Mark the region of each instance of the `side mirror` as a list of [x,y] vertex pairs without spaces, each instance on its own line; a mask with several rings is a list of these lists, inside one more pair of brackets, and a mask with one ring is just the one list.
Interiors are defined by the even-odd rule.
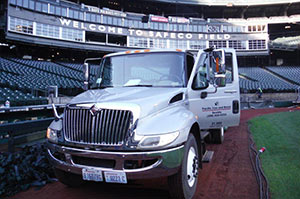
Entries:
[[89,88],[90,73],[89,70],[90,72],[90,67],[88,63],[84,63],[83,67],[84,79],[84,85],[83,89],[86,90],[90,89]]
[[225,66],[225,53],[224,49],[217,49],[212,51],[212,68],[214,73],[220,74],[224,74],[226,73]]
[[214,86],[219,87],[225,87],[226,85],[226,75],[225,58],[225,53],[224,49],[215,49],[217,50],[213,50],[211,55],[212,59],[212,63],[213,77]]

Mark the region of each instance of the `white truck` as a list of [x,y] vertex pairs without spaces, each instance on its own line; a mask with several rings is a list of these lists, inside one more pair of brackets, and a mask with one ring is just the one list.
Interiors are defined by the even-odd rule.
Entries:
[[79,185],[85,181],[104,181],[108,183],[127,183],[132,180],[162,177],[168,177],[171,198],[192,198],[196,192],[198,170],[202,165],[203,161],[211,158],[213,153],[206,151],[205,142],[222,143],[224,138],[224,127],[239,125],[240,115],[240,102],[238,70],[236,54],[233,49],[210,49],[200,50],[195,57],[190,51],[174,50],[139,50],[108,54],[102,58],[99,72],[94,83],[89,86],[89,65],[85,64],[85,79],[86,91],[75,97],[67,104],[63,114],[59,116],[54,106],[54,112],[56,117],[47,130],[49,160],[53,164],[57,178],[64,184],[72,186]]

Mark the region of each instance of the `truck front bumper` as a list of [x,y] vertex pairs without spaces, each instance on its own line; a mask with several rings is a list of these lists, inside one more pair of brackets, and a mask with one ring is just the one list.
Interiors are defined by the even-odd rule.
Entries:
[[126,173],[127,179],[145,179],[168,176],[177,173],[181,165],[184,153],[184,145],[169,149],[156,151],[134,152],[122,152],[100,151],[88,150],[68,147],[66,146],[62,146],[48,142],[47,144],[48,148],[48,158],[50,162],[55,168],[68,172],[81,175],[83,168],[97,168],[103,171],[123,171]]

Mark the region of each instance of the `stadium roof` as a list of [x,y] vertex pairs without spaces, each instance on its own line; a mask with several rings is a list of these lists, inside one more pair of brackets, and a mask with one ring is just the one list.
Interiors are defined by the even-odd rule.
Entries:
[[217,6],[226,6],[230,7],[235,6],[246,6],[263,5],[282,4],[287,4],[300,2],[300,0],[152,0],[150,1],[157,2],[165,2],[169,3],[186,4],[202,5]]

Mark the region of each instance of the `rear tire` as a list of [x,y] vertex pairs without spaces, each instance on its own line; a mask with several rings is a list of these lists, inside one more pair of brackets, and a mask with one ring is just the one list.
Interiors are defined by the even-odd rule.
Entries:
[[223,127],[219,129],[214,129],[210,130],[211,135],[212,143],[217,144],[222,144],[224,140],[224,129]]
[[70,187],[77,187],[83,184],[84,182],[81,177],[82,176],[71,173],[66,172],[56,168],[54,169],[55,175],[60,182]]
[[198,173],[199,161],[199,155],[197,143],[195,137],[191,134],[190,134],[187,141],[185,145],[185,150],[182,164],[178,173],[168,177],[169,192],[171,197],[171,198],[180,199],[191,199],[194,195],[196,191],[198,178],[197,180]]

